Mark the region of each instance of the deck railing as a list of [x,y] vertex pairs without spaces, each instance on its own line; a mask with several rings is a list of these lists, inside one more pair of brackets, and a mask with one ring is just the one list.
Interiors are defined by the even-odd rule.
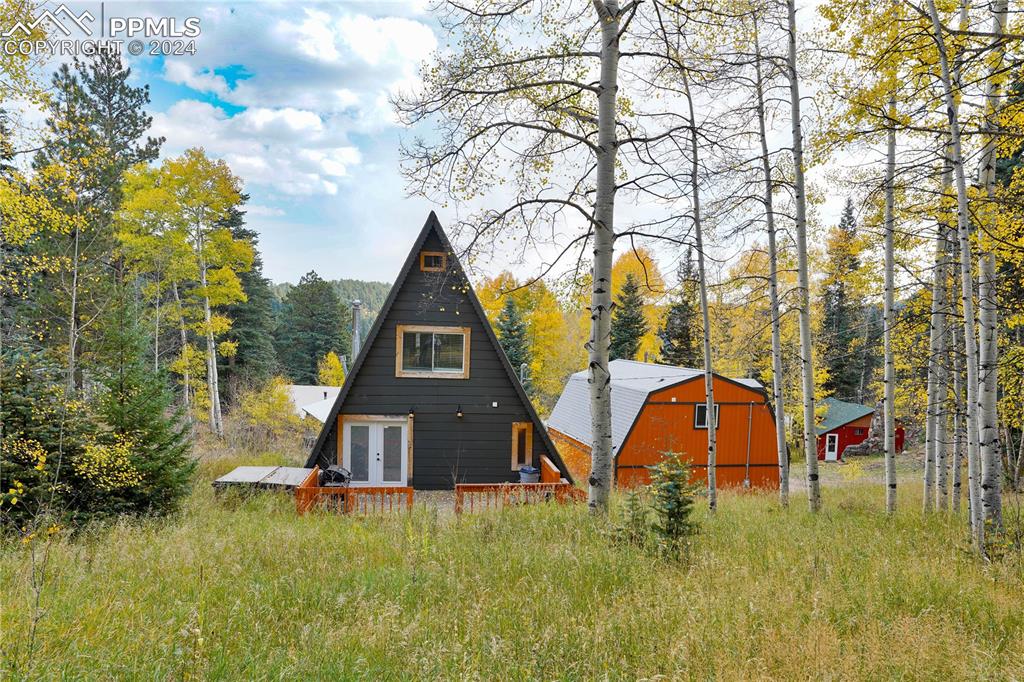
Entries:
[[319,509],[341,513],[354,513],[365,514],[398,511],[408,511],[412,509],[414,491],[412,487],[406,486],[367,487],[363,486],[339,487],[318,487],[319,468],[315,467],[303,483],[295,489],[296,511],[301,515],[313,509]]
[[562,503],[586,500],[586,493],[563,479],[556,483],[514,483],[492,484],[456,484],[455,513],[469,512],[554,501]]

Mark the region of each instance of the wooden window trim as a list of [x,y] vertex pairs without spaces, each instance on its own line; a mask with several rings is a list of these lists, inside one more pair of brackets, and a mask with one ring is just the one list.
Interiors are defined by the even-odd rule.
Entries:
[[[511,460],[511,466],[513,471],[518,471],[521,466],[533,466],[533,422],[513,422],[511,435],[512,439]],[[525,430],[526,436],[526,455],[523,459],[525,464],[519,464],[519,432]]]
[[[420,270],[424,272],[444,272],[447,268],[447,254],[443,252],[433,251],[420,251]],[[431,267],[426,265],[425,261],[428,256],[436,256],[441,258],[442,265],[439,267]]]
[[[462,379],[468,379],[470,375],[470,357],[471,327],[458,327],[419,325],[408,325],[398,324],[396,328],[395,373],[396,378]],[[414,333],[418,332],[424,333],[462,334],[464,338],[463,357],[463,372],[450,372],[406,370],[402,366],[403,337],[406,332]]]
[[[694,429],[699,430],[707,430],[707,422],[703,425],[699,425],[697,419],[700,407],[704,405],[706,409],[706,403],[697,403],[694,407]],[[720,404],[716,402],[714,405],[716,423],[715,427],[716,431],[720,428]]]

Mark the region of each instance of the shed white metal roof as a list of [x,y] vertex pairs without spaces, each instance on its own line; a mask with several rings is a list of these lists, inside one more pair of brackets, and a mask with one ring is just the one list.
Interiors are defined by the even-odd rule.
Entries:
[[297,416],[302,417],[306,416],[303,408],[324,400],[330,400],[332,404],[337,397],[342,388],[334,386],[310,385],[288,385],[287,387],[293,406],[294,411]]
[[304,414],[307,414],[322,423],[326,423],[336,398],[336,396],[305,405],[301,408]]
[[[703,375],[703,370],[619,359],[610,362],[612,415],[612,446],[614,452],[619,449],[648,396],[652,392],[685,382]],[[548,426],[585,444],[589,444],[592,440],[588,369],[570,375],[569,380],[547,422]],[[729,380],[760,391],[764,388],[757,379],[742,378]]]

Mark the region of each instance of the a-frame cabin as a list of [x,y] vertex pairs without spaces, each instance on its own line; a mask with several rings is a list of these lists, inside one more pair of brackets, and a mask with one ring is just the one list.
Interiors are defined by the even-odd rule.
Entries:
[[495,483],[518,480],[518,468],[528,464],[571,481],[568,472],[509,363],[435,214],[431,212],[414,244],[340,392],[308,459],[307,467],[339,464],[352,472],[352,485],[389,486],[409,485],[417,489],[452,489],[458,483]]

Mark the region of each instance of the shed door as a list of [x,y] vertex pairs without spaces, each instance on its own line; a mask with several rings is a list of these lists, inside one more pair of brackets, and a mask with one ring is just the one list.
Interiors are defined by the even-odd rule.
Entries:
[[343,466],[352,473],[352,485],[377,486],[407,486],[408,471],[407,446],[408,440],[407,423],[399,421],[361,421],[346,421],[344,425]]
[[838,461],[838,434],[830,433],[826,435],[825,461]]

